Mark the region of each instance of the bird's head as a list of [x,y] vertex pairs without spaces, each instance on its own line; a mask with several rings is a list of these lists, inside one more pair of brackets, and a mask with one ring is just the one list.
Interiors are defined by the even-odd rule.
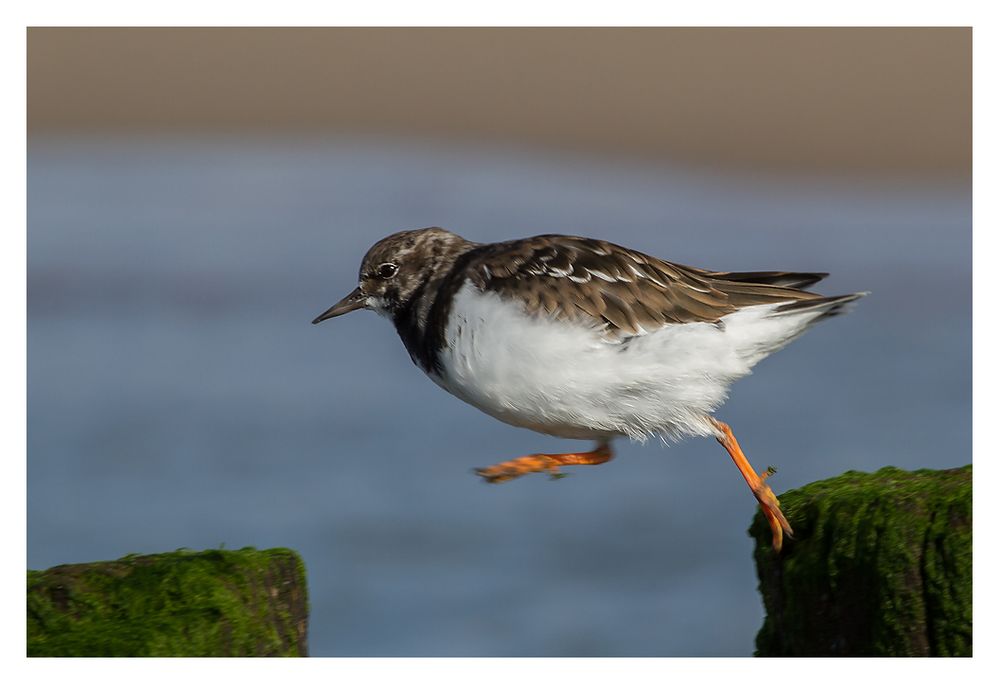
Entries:
[[337,303],[313,320],[313,324],[359,309],[369,309],[390,318],[408,303],[434,278],[443,276],[453,263],[455,256],[467,250],[472,244],[455,234],[437,227],[421,229],[399,232],[384,238],[371,247],[363,258],[358,277],[358,287]]

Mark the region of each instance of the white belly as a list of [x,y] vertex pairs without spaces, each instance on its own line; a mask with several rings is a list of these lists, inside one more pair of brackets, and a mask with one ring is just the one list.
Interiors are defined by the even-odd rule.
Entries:
[[714,434],[706,418],[725,400],[730,383],[749,373],[753,364],[774,349],[746,334],[759,329],[762,313],[738,312],[723,319],[723,325],[696,323],[669,326],[622,343],[608,342],[596,331],[576,324],[529,316],[516,304],[466,284],[456,295],[446,333],[447,346],[441,351],[442,373],[431,377],[446,390],[501,421],[556,436],[583,439],[623,435],[642,440],[656,433],[668,438]]

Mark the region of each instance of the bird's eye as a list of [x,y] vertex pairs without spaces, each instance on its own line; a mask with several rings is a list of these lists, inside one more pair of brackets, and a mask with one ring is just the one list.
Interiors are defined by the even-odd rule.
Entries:
[[391,263],[384,263],[379,266],[377,270],[377,275],[381,278],[386,279],[390,278],[396,274],[398,270],[398,265]]

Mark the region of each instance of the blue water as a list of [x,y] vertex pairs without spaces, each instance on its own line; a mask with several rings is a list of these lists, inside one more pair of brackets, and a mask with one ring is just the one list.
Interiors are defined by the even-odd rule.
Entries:
[[500,424],[440,390],[413,367],[390,325],[366,311],[313,327],[310,320],[353,287],[360,258],[371,243],[394,230],[438,224],[482,242],[557,231],[606,238],[676,261],[725,270],[831,270],[821,292],[873,291],[851,314],[824,323],[739,382],[719,416],[731,424],[755,466],[777,465],[776,492],[853,469],[947,467],[971,462],[971,191],[968,184],[911,180],[718,175],[672,167],[506,149],[369,139],[240,140],[51,138],[28,144],[28,561],[31,568],[180,548],[292,546],[303,555],[309,572],[313,655],[749,655],[763,615],[747,531],[756,504],[725,452],[710,439],[673,445],[620,443],[616,460],[555,482],[537,476],[494,487],[481,483],[469,470],[520,454],[584,446]]

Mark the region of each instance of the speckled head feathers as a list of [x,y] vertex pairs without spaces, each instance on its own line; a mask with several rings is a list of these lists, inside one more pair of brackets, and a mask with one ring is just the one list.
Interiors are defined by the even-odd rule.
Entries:
[[455,234],[438,227],[431,227],[422,229],[398,232],[381,240],[371,247],[363,259],[358,275],[359,289],[366,297],[367,307],[385,315],[392,316],[405,306],[426,287],[429,281],[442,277],[453,265],[457,255],[471,248],[472,244]]
[[391,318],[410,305],[423,293],[429,291],[428,285],[446,275],[453,265],[457,256],[470,249],[475,245],[455,234],[438,227],[404,231],[392,234],[375,243],[364,256],[358,275],[358,287],[339,302],[315,319],[315,323],[365,307]]

